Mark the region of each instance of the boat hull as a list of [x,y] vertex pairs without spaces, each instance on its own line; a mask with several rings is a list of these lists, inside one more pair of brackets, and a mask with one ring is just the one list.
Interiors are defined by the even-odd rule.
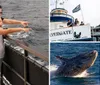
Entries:
[[67,28],[69,27],[64,27],[65,25],[60,26],[62,25],[58,26],[60,24],[57,25],[56,23],[56,27],[54,24],[51,24],[52,26],[51,25],[52,29],[50,31],[50,40],[51,42],[55,42],[58,41],[56,42],[61,41],[61,42],[70,41],[92,41],[93,39],[91,37],[91,28],[89,24],[81,26],[77,26],[71,27]]

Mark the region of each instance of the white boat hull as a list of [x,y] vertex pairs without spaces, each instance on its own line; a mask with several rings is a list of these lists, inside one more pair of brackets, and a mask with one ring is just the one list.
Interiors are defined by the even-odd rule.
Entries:
[[65,26],[64,23],[62,27],[60,24],[56,24],[56,26],[53,24],[51,24],[51,28],[52,27],[50,31],[50,41],[52,42],[59,41],[63,41],[76,40],[80,40],[84,39],[83,40],[92,38],[91,37],[91,28],[89,24],[81,26],[77,26],[71,27],[67,28],[69,27],[63,27]]

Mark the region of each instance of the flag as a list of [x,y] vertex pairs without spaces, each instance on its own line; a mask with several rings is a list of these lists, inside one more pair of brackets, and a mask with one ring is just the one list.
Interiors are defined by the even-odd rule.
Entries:
[[73,13],[78,12],[81,8],[80,7],[80,3],[79,5],[75,7],[72,11]]

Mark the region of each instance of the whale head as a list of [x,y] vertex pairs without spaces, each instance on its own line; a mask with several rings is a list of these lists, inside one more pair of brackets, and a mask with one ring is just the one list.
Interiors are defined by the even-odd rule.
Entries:
[[[76,62],[80,62],[82,66],[82,68],[84,67],[84,68],[88,68],[94,65],[93,65],[98,55],[98,52],[96,50],[94,50],[88,53],[80,54],[80,55],[76,56],[76,58],[78,58],[80,60]],[[73,59],[75,59],[74,57]],[[78,57],[79,57],[79,58]]]

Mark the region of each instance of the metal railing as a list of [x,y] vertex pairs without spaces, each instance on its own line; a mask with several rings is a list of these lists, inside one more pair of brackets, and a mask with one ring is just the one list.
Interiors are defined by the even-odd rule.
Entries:
[[43,60],[48,63],[48,56],[44,56],[44,55],[30,48],[24,44],[17,40],[12,39],[8,37],[6,39],[11,42],[15,43],[19,46],[24,49],[24,54],[23,54],[20,52],[16,50],[11,46],[6,44],[5,49],[5,56],[2,64],[1,79],[1,85],[5,85],[5,81],[7,85],[7,82],[9,83],[8,85],[11,85],[9,84],[13,85],[48,85],[49,83],[49,73],[48,68],[47,68],[44,66],[40,64],[34,60],[33,60],[28,57],[28,53],[30,53],[35,56],[42,59]]

